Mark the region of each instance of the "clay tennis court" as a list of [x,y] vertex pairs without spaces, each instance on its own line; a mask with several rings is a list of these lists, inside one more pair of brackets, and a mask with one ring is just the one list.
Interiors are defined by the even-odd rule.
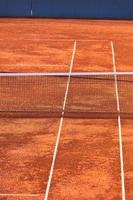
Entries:
[[[105,199],[112,200],[131,200],[133,195],[133,160],[132,156],[133,148],[133,120],[131,114],[130,118],[118,116],[98,117],[94,115],[91,117],[83,117],[78,114],[78,117],[40,116],[38,112],[31,116],[25,115],[7,115],[5,111],[5,117],[2,113],[0,120],[0,200],[64,200],[101,200]],[[92,20],[87,20],[25,19],[0,19],[0,72],[32,72],[56,73],[103,72],[131,72],[133,60],[133,34],[132,21]],[[4,99],[5,105],[9,106],[10,99],[14,99],[15,91],[17,97],[23,97],[21,90],[19,88],[23,89],[24,85],[19,82],[18,86],[13,84],[11,79],[6,85],[6,77],[4,85],[0,84],[1,90],[0,97]],[[116,96],[115,89],[117,80],[114,78],[114,88],[111,84],[111,90],[108,84],[95,84],[94,92],[97,91],[103,95],[103,104],[100,98],[100,111],[104,108],[104,104],[108,94],[113,94],[116,99],[105,107],[112,110],[114,105],[118,109],[118,102]],[[125,101],[132,97],[128,92],[128,88],[123,85],[124,89],[124,96],[122,97]],[[78,94],[79,101],[85,96],[84,87],[86,85],[81,83],[80,92],[84,91]],[[55,106],[66,92],[64,86],[55,101]],[[48,85],[46,89],[52,93],[56,93],[56,85]],[[30,85],[29,95],[32,102],[33,89]],[[96,106],[97,92],[91,106]],[[71,92],[79,88],[79,84],[75,84]],[[3,97],[3,90],[8,91],[7,95]],[[125,104],[128,105],[128,110],[132,110],[131,104]],[[41,89],[39,84],[34,91]],[[86,87],[91,95],[91,88]],[[25,81],[25,89],[29,83]],[[71,86],[72,82],[65,82]],[[15,89],[13,93],[9,91]]]

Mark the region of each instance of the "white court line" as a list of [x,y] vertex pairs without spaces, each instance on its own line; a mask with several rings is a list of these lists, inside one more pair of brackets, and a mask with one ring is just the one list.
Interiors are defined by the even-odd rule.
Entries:
[[[116,74],[114,75],[115,81],[115,91],[116,95],[117,107],[118,117],[118,121],[119,137],[119,141],[120,155],[120,159],[121,175],[122,191],[122,200],[126,200],[125,185],[124,170],[124,166],[123,151],[122,136],[122,127],[121,123],[120,108],[119,94],[118,87],[117,76]],[[112,57],[114,72],[116,72],[116,67],[115,56],[114,45],[112,41],[111,41]]]
[[[53,39],[39,38],[15,38],[9,39],[11,38],[6,38],[7,41],[8,40],[12,40],[10,41],[14,40],[12,41],[20,40],[18,41],[22,40],[25,41],[23,40],[28,41],[38,41],[53,42],[74,42],[75,41],[75,37],[74,39],[58,39],[60,38]],[[111,42],[111,40],[106,40],[100,39],[102,40],[98,39],[76,39],[76,42]],[[0,38],[1,42],[3,40],[5,40],[5,38]]]
[[33,194],[19,193],[15,193],[17,194],[13,193],[4,193],[2,194],[1,192],[0,196],[7,196],[20,197],[36,197],[41,195],[39,194]]
[[32,77],[37,76],[63,76],[65,77],[68,76],[66,77],[71,76],[78,76],[76,77],[85,76],[91,76],[89,77],[93,76],[91,77],[96,76],[104,76],[102,75],[110,76],[125,75],[133,75],[133,72],[71,72],[73,73],[65,72],[62,73],[58,72],[14,72],[16,73],[9,72],[5,73],[7,72],[0,72],[0,77],[3,77],[1,76],[5,77],[10,76],[8,77],[27,76],[34,76]]
[[[63,125],[64,113],[66,105],[66,101],[67,101],[68,94],[70,83],[70,76],[69,76],[67,81],[66,90],[65,94],[64,99],[63,107],[62,116],[60,120],[59,128],[56,141],[54,152],[53,157],[52,163],[49,176],[47,185],[45,195],[44,200],[48,200],[48,197],[51,184],[53,173],[54,168],[57,154],[59,145],[59,142],[60,138]],[[69,73],[73,72],[72,71],[74,60],[75,55],[76,51],[76,42],[75,40],[74,44],[72,56],[71,60]]]
[[55,65],[53,64],[44,64],[46,63],[42,64],[34,64],[30,63],[32,64],[27,63],[29,64],[25,64],[19,63],[21,64],[13,64],[15,65],[11,64],[12,65],[6,64],[8,65],[4,64],[5,65],[0,64],[0,67],[69,67],[69,65],[65,64],[58,64],[60,65],[56,64]]

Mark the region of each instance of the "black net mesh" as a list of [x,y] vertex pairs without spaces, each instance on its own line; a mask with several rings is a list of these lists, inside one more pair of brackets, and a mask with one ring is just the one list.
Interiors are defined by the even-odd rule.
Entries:
[[[34,117],[45,116],[62,116],[62,112],[64,117],[80,117],[103,118],[113,118],[118,116],[118,114],[121,114],[122,117],[132,117],[133,111],[133,75],[121,74],[117,74],[117,85],[116,85],[115,78],[116,74],[96,74],[73,75],[65,74],[41,75],[37,74],[33,76],[27,74],[22,76],[19,73],[14,75],[8,76],[10,74],[2,76],[0,73],[0,115],[5,116],[3,115],[13,116],[17,115],[21,117],[24,116],[30,116]],[[116,87],[118,88],[119,101],[120,107],[120,113],[118,112],[117,105],[116,91]],[[65,108],[63,111],[63,106],[65,103]],[[66,95],[66,101],[64,100]],[[67,80],[70,79],[70,82]]]

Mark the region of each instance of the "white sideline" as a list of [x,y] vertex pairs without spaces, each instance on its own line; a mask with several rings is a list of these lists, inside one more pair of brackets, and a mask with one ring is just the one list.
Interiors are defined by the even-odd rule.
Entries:
[[[56,141],[54,152],[53,156],[52,163],[49,176],[48,180],[45,194],[44,199],[44,200],[48,200],[48,197],[51,184],[53,172],[55,164],[57,154],[59,145],[59,142],[60,138],[63,125],[64,113],[66,105],[67,98],[70,84],[70,78],[71,78],[69,75],[67,82],[65,96],[64,95],[63,109],[62,116],[60,120],[59,128]],[[71,60],[69,73],[73,72],[72,71],[74,60],[75,55],[76,51],[76,42],[75,40],[74,44],[72,56],[72,59]]]
[[[115,91],[116,95],[117,107],[118,117],[118,121],[119,137],[119,141],[120,157],[120,162],[121,172],[121,176],[122,192],[122,200],[126,200],[125,185],[124,170],[124,166],[123,151],[122,136],[122,127],[121,123],[120,108],[119,94],[118,87],[117,78],[117,74],[114,75],[115,81]],[[115,54],[113,41],[111,41],[112,57],[114,72],[116,72],[116,69]]]

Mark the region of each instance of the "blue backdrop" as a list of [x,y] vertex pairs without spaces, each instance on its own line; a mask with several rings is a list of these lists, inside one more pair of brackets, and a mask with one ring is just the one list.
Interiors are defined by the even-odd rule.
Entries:
[[[51,17],[80,18],[129,18],[133,19],[133,0],[0,0],[0,16],[16,16],[43,17]],[[32,16],[31,15],[31,9],[32,11]]]
[[33,0],[33,10],[34,16],[54,17],[79,17],[88,18],[86,17],[95,18],[133,18],[133,0]]
[[31,0],[0,0],[0,16],[15,16],[13,17],[18,16],[30,16],[31,12]]

